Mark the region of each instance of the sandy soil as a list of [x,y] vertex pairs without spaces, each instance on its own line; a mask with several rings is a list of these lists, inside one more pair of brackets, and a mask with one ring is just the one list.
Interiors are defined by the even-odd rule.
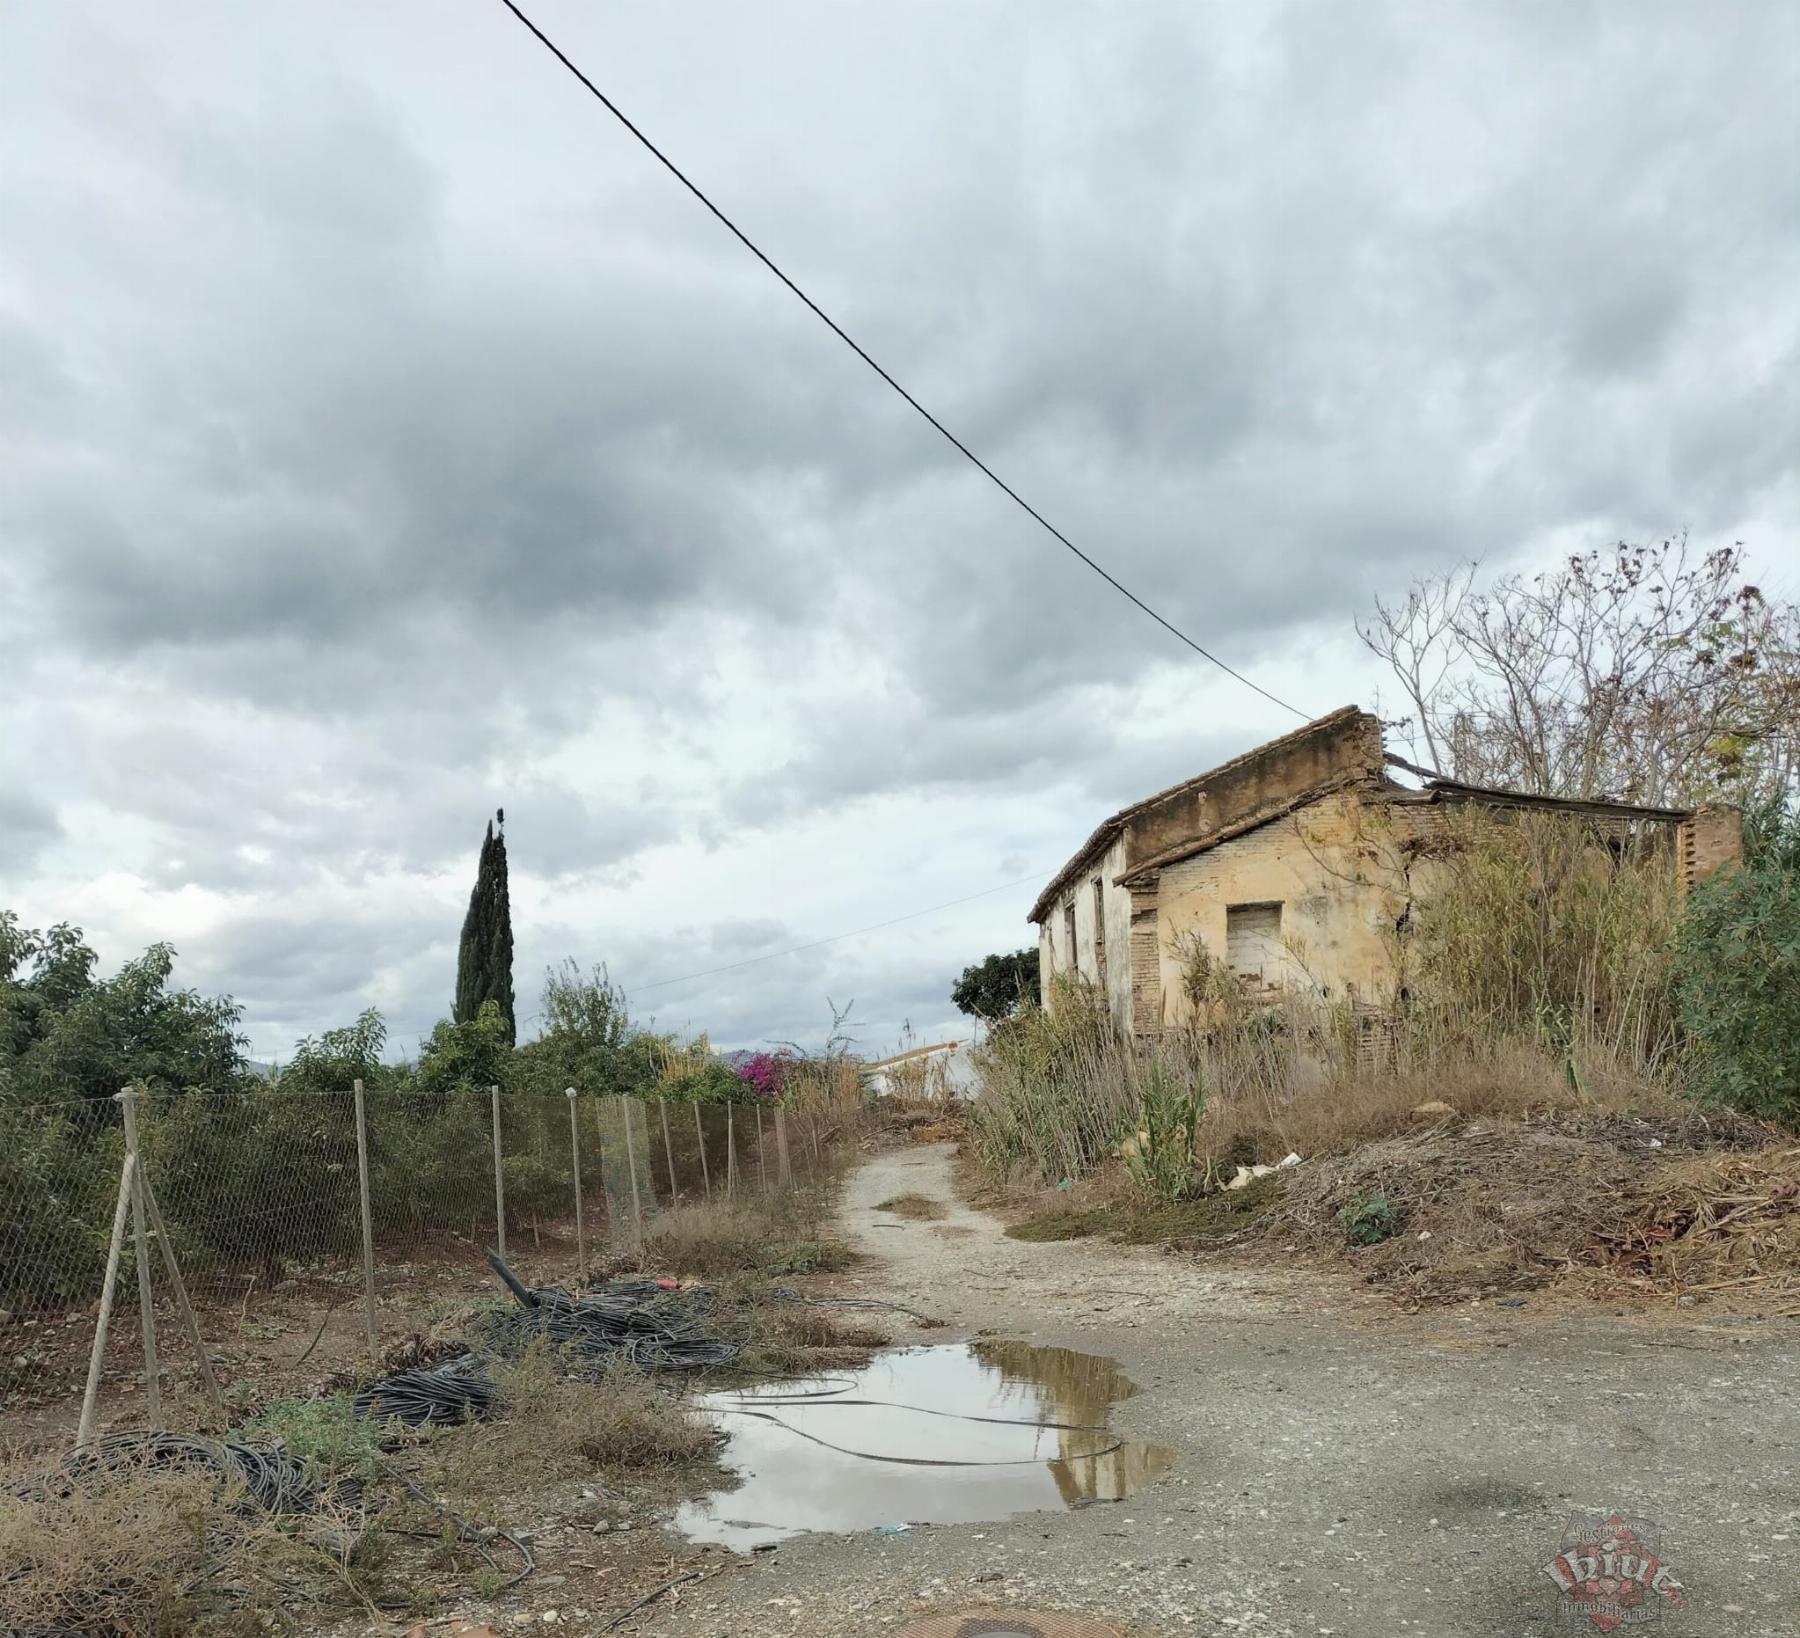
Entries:
[[[850,1179],[844,1205],[847,1231],[875,1260],[843,1287],[936,1312],[951,1329],[909,1337],[932,1342],[987,1332],[1116,1356],[1142,1390],[1113,1413],[1115,1427],[1176,1449],[1176,1466],[1125,1504],[894,1534],[801,1537],[632,1624],[641,1632],[808,1638],[882,1632],[928,1612],[983,1605],[1053,1607],[1108,1617],[1135,1634],[1387,1635],[1409,1633],[1504,1638],[1556,1630],[1548,1564],[1568,1512],[1618,1511],[1662,1526],[1664,1553],[1687,1588],[1687,1611],[1666,1610],[1657,1630],[1671,1638],[1800,1635],[1800,1328],[1790,1321],[1656,1323],[1596,1306],[1541,1300],[1403,1315],[1384,1300],[1303,1266],[1207,1265],[1087,1241],[1037,1245],[1005,1239],[999,1221],[956,1200],[946,1144],[882,1152]],[[904,1192],[941,1199],[947,1214],[937,1222],[903,1221],[874,1207]]]

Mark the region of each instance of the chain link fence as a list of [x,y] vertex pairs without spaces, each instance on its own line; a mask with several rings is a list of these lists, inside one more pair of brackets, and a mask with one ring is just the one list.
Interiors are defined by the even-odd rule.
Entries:
[[[224,1345],[269,1298],[361,1329],[363,1351],[378,1352],[381,1331],[418,1322],[433,1287],[466,1293],[489,1282],[484,1253],[494,1248],[531,1283],[569,1282],[616,1251],[635,1248],[660,1210],[723,1196],[807,1186],[824,1176],[824,1145],[843,1110],[649,1100],[571,1091],[549,1095],[467,1087],[448,1092],[362,1090],[282,1091],[143,1093],[0,1109],[0,1403],[50,1404],[79,1390],[102,1298],[116,1214],[120,1225],[111,1343],[114,1375],[136,1368],[155,1411],[158,1372],[150,1368],[158,1328],[188,1364],[184,1335]],[[146,1188],[121,1191],[122,1170],[133,1152]]]

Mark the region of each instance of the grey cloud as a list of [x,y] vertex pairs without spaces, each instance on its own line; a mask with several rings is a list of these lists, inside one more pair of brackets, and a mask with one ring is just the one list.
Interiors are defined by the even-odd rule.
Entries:
[[63,827],[53,806],[25,790],[0,788],[0,887],[10,880],[18,880],[32,866],[38,855],[63,836]]
[[748,955],[769,949],[792,937],[784,923],[769,918],[721,921],[710,930],[710,943],[713,951],[720,956]]
[[[341,897],[324,906],[293,905],[232,915],[204,941],[186,940],[176,977],[181,982],[232,993],[243,1006],[256,1054],[285,1060],[296,1040],[348,1022],[370,1005],[384,1005],[393,1045],[410,1049],[448,1009],[455,961],[456,916],[444,908],[386,897],[362,906]],[[403,998],[397,1006],[387,996],[397,987]]]
[[[1165,747],[1120,738],[1119,699],[1182,652],[970,471],[663,177],[504,19],[325,4],[270,15],[262,32],[59,11],[21,31],[0,78],[9,153],[0,309],[0,619],[28,677],[6,709],[43,720],[45,801],[83,799],[150,837],[148,877],[260,900],[289,941],[235,942],[272,1020],[351,999],[303,962],[297,894],[459,865],[487,808],[504,801],[534,874],[571,883],[624,880],[659,842],[708,843],[851,805],[878,830],[883,796],[925,790],[991,799],[997,851],[1018,851],[1017,814],[1047,800],[1100,812],[1239,749],[1253,708]],[[1285,663],[1304,711],[1341,704],[1307,659],[1371,595],[1462,557],[1687,526],[1705,541],[1759,518],[1786,532],[1751,549],[1793,554],[1800,178],[1792,141],[1800,24],[1781,6],[1446,6],[1423,28],[1414,8],[1303,3],[1248,7],[1034,8],[1032,28],[961,6],[563,14],[555,26],[800,280],[1073,538],[1229,663],[1257,675]],[[705,967],[775,924],[783,883],[756,883],[690,937],[616,929],[629,969]],[[814,990],[843,974],[822,955],[708,989],[732,1031],[799,1030]],[[711,717],[760,687],[811,707],[753,776],[712,766]],[[404,940],[373,969],[424,1029],[442,977]],[[626,717],[649,724],[641,761],[570,764]],[[868,958],[866,981],[923,1009],[937,986]],[[117,692],[116,725],[67,710],[83,686]]]

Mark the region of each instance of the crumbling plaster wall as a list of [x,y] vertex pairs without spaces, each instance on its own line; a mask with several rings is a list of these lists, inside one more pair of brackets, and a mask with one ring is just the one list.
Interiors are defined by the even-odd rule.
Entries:
[[[1100,949],[1103,942],[1105,953],[1105,986],[1109,1005],[1122,1027],[1129,1027],[1131,990],[1130,951],[1131,915],[1130,894],[1113,880],[1126,866],[1126,838],[1121,835],[1086,871],[1066,886],[1039,929],[1041,999],[1047,1007],[1050,1002],[1050,977],[1073,969],[1089,982],[1098,982],[1101,976]],[[1067,909],[1074,906],[1075,940],[1072,952],[1067,942]],[[1095,881],[1101,884],[1102,915],[1095,920]],[[1104,940],[1096,940],[1096,927],[1103,927]]]
[[1178,790],[1127,817],[1125,824],[1126,858],[1135,866],[1184,841],[1208,835],[1275,807],[1297,795],[1338,779],[1379,777],[1384,763],[1380,720],[1371,714],[1347,709],[1219,768],[1189,789]]
[[1137,1028],[1180,1022],[1190,1010],[1184,987],[1185,952],[1195,938],[1216,962],[1225,962],[1228,907],[1275,902],[1282,906],[1283,983],[1305,987],[1327,999],[1382,1005],[1391,994],[1395,925],[1406,904],[1406,882],[1396,866],[1392,814],[1385,804],[1365,802],[1352,790],[1317,798],[1290,814],[1162,870],[1157,883],[1157,984],[1160,1018],[1139,1019]]

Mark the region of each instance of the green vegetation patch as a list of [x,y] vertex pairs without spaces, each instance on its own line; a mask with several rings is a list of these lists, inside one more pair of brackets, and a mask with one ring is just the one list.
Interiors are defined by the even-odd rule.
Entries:
[[397,1425],[354,1415],[350,1394],[337,1394],[311,1399],[277,1399],[233,1431],[233,1437],[255,1445],[278,1444],[305,1467],[311,1481],[321,1484],[352,1475],[372,1484],[380,1478],[382,1465],[381,1438],[395,1434]]
[[1053,1242],[1089,1237],[1106,1237],[1118,1243],[1137,1245],[1174,1241],[1201,1241],[1222,1239],[1254,1225],[1269,1212],[1280,1195],[1280,1178],[1264,1177],[1249,1183],[1241,1190],[1223,1191],[1197,1199],[1170,1203],[1133,1202],[1083,1209],[1060,1207],[1028,1217],[1006,1229],[1008,1237],[1031,1242]]
[[907,1193],[892,1197],[879,1203],[875,1209],[913,1220],[936,1221],[948,1215],[945,1207],[940,1201],[918,1193]]
[[1006,1227],[1006,1236],[1022,1241],[1047,1242],[1071,1240],[1103,1233],[1116,1215],[1105,1209],[1077,1210],[1058,1208],[1022,1220]]

